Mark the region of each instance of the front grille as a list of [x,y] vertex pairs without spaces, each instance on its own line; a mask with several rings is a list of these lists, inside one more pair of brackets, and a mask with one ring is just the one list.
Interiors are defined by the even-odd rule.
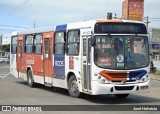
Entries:
[[115,86],[115,90],[119,91],[132,90],[133,90],[134,86]]
[[[125,82],[135,82],[137,80],[128,80]],[[112,81],[110,82],[117,83],[124,82],[122,81]]]
[[105,77],[107,80],[112,82],[113,83],[122,83],[120,82],[125,80],[127,84],[128,83],[133,83],[137,81],[137,79],[141,79],[141,77],[143,77],[147,72],[144,70],[135,71],[127,72],[112,71],[107,71],[103,70],[105,71],[101,71],[99,74]]
[[108,73],[109,76],[113,78],[127,78],[127,73]]

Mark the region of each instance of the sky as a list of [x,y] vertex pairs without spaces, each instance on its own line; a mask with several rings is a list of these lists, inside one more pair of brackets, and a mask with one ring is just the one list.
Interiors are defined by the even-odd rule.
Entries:
[[[63,24],[75,22],[90,20],[97,19],[102,19],[106,18],[107,12],[112,12],[114,17],[114,14],[117,14],[117,18],[122,16],[122,2],[125,0],[0,0],[0,34],[4,34],[6,38],[6,40],[3,40],[3,43],[8,41],[9,43],[9,38],[7,41],[8,34],[9,36],[12,31],[15,31],[25,29],[29,29],[34,27],[34,21],[35,23],[36,28],[42,27],[53,26],[60,24]],[[144,0],[144,17],[149,16],[149,21],[152,21],[151,22],[148,27],[153,27],[160,28],[160,0]],[[157,18],[159,19],[154,19]]]

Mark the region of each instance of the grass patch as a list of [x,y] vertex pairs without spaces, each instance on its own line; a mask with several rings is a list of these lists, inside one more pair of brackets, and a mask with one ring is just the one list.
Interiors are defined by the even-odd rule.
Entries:
[[160,71],[158,69],[157,72],[154,74],[160,76]]

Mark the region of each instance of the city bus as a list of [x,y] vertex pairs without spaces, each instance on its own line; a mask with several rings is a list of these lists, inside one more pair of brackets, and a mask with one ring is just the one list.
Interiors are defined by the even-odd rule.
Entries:
[[[97,95],[112,94],[119,98],[126,98],[129,94],[134,93],[149,92],[149,84],[150,80],[149,71],[149,45],[146,27],[144,23],[138,21],[122,20],[112,20],[100,19],[98,20],[94,20],[75,23],[68,24],[58,25],[54,27],[49,30],[39,30],[19,31],[17,35],[16,60],[16,69],[17,74],[11,73],[17,77],[21,78],[27,81],[29,86],[32,87],[36,86],[37,83],[52,87],[66,88],[71,96],[74,97],[79,97],[83,93],[91,95]],[[11,43],[11,47],[15,47],[15,43]],[[12,39],[13,41],[14,37],[13,35]],[[11,61],[13,59],[11,55]]]

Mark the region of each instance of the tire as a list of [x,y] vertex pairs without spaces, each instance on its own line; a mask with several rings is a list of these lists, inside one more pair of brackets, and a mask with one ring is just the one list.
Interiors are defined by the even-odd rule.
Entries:
[[115,96],[119,99],[124,99],[128,97],[130,95],[128,94],[115,94]]
[[79,90],[75,76],[73,76],[75,75],[71,76],[68,82],[68,91],[71,97],[75,97],[76,98],[80,97],[81,93],[80,94]]
[[27,73],[27,80],[28,86],[33,87],[37,86],[36,85],[34,82],[31,69],[29,69]]

